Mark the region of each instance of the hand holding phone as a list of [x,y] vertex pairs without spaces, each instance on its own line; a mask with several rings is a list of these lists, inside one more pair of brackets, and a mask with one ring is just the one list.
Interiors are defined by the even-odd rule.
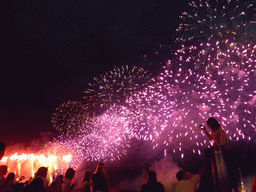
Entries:
[[70,184],[70,190],[74,190],[75,186],[73,183],[71,186]]
[[201,129],[204,129],[206,127],[203,125],[199,125],[200,130]]

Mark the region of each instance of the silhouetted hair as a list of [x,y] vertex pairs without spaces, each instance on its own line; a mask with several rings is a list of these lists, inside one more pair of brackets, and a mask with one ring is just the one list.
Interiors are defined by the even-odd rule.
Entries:
[[6,180],[7,182],[15,179],[15,173],[12,172],[8,174]]
[[105,168],[105,163],[101,162],[99,163],[98,164],[94,173],[95,174],[100,172],[105,176],[103,177],[108,178],[108,175]]
[[36,173],[35,176],[39,176],[45,178],[46,178],[48,170],[48,168],[46,167],[40,167]]
[[99,173],[99,172],[103,174],[105,178],[108,178],[108,175],[105,168],[105,163],[101,162],[99,162],[94,173],[94,174]]
[[156,173],[153,171],[148,171],[147,176],[147,183],[156,182],[157,180]]
[[95,173],[100,172],[105,172],[105,164],[102,162],[98,163],[98,164],[96,168]]
[[208,124],[212,130],[216,130],[220,128],[220,125],[216,119],[212,117],[211,117],[205,122],[207,122],[207,126]]
[[72,168],[68,168],[65,174],[65,178],[69,179],[73,179],[75,174],[75,170]]
[[15,178],[15,173],[12,172],[8,174],[4,184],[4,187],[7,185],[9,181],[13,181]]
[[90,181],[90,179],[93,174],[91,171],[86,171],[83,176],[83,179],[81,183],[85,181]]
[[5,143],[1,142],[0,143],[0,161],[4,155],[6,147]]
[[63,177],[65,176],[61,175],[57,175],[59,176],[56,178],[61,178],[61,183],[63,183]]
[[184,170],[181,170],[177,172],[176,177],[178,181],[180,181],[184,179],[183,177],[185,172]]
[[3,151],[5,151],[6,146],[5,143],[1,142],[0,143],[0,152]]

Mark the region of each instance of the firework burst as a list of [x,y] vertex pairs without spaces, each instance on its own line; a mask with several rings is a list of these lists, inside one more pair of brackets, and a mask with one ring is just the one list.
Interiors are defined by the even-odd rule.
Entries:
[[[208,72],[203,75],[189,69],[178,68],[175,73],[172,69],[170,61],[168,61],[167,67],[163,67],[162,73],[156,78],[155,87],[150,86],[141,92],[135,94],[127,100],[134,115],[133,127],[138,131],[138,139],[149,140],[154,143],[153,148],[159,147],[164,148],[165,153],[170,150],[174,153],[179,153],[182,158],[187,150],[191,149],[194,153],[201,154],[204,149],[212,145],[198,126],[203,123],[204,124],[209,117],[215,117],[220,121],[230,140],[241,140],[239,139],[251,140],[255,135],[255,109],[252,107],[255,106],[255,86],[251,83],[254,81],[255,71],[252,67],[246,72],[233,67],[233,72],[229,73],[221,72],[214,74]],[[247,89],[250,84],[251,90]],[[240,110],[245,107],[247,110]]]
[[130,121],[132,121],[131,113],[126,107],[113,105],[114,106],[107,110],[102,114],[91,118],[90,120],[86,121],[86,127],[91,130],[90,134],[81,134],[74,140],[75,145],[83,155],[83,158],[89,161],[105,161],[110,160],[112,161],[116,159],[120,159],[120,157],[126,153],[127,148],[129,148],[129,143],[131,138],[134,137],[131,129],[130,128]]
[[[57,112],[53,114],[52,121],[53,126],[63,135],[69,136],[70,137],[74,137],[78,135],[79,135],[81,130],[85,133],[84,127],[84,123],[88,118],[87,108],[81,103],[83,102],[75,101],[68,101],[68,102],[61,104],[61,106],[55,110],[57,111]],[[90,130],[85,130],[88,131]]]
[[73,139],[69,139],[64,136],[59,136],[58,138],[54,139],[54,141],[53,142],[49,142],[40,152],[40,154],[42,154],[45,156],[50,156],[53,158],[55,158],[56,165],[56,169],[58,169],[58,172],[65,172],[67,168],[71,166],[72,167],[76,169],[77,169],[82,162],[82,160],[81,156],[78,152],[78,150],[74,144],[73,143]]
[[115,104],[122,104],[128,96],[129,96],[133,93],[144,88],[147,84],[151,82],[151,78],[149,73],[142,68],[134,66],[130,68],[127,64],[125,67],[123,65],[121,68],[115,67],[114,70],[100,76],[100,78],[93,78],[97,82],[93,84],[88,84],[91,88],[86,91],[84,98],[90,109],[96,112],[103,111],[107,109]]
[[173,70],[176,71],[178,67],[182,67],[184,69],[191,69],[194,71],[199,71],[197,72],[203,74],[207,71],[214,73],[213,72],[224,70],[228,68],[236,68],[240,70],[246,70],[244,71],[253,70],[256,68],[252,65],[255,62],[256,56],[255,52],[256,44],[252,43],[248,43],[242,45],[235,42],[229,41],[229,39],[226,39],[221,42],[217,41],[214,43],[202,43],[198,46],[191,46],[187,47],[183,45],[182,48],[175,51],[171,59],[172,63],[176,63]]
[[182,44],[172,50],[170,46],[163,46],[154,53],[154,62],[163,64],[168,60],[160,73],[154,79],[143,68],[123,66],[94,79],[95,84],[89,84],[91,88],[85,91],[84,104],[80,102],[68,102],[62,105],[53,116],[53,123],[55,128],[65,135],[72,136],[72,140],[68,140],[79,152],[79,158],[89,161],[103,161],[119,159],[125,154],[130,145],[132,138],[153,142],[152,148],[164,148],[165,154],[170,151],[178,153],[182,159],[188,149],[200,155],[204,149],[212,144],[199,128],[199,124],[204,124],[209,117],[216,117],[231,140],[255,140],[256,122],[256,86],[255,82],[256,74],[256,44],[251,39],[256,35],[249,30],[255,25],[255,6],[251,0],[244,2],[236,0],[214,1],[198,1],[188,3],[191,9],[180,17],[182,21],[177,30],[176,43]]
[[[158,137],[160,133],[164,130],[168,123],[169,117],[172,111],[172,102],[168,99],[170,98],[160,86],[154,85],[150,85],[142,91],[136,93],[128,99],[127,98],[126,102],[129,106],[129,108],[132,112],[133,116],[132,126],[134,134],[138,139],[149,140],[153,140]],[[167,84],[162,86],[168,86]]]
[[184,13],[180,16],[181,21],[177,30],[177,36],[176,41],[182,41],[187,43],[195,39],[200,40],[200,42],[204,42],[213,40],[216,41],[220,41],[227,38],[234,41],[239,42],[243,39],[251,38],[256,35],[251,33],[250,27],[251,29],[255,24],[255,4],[252,0],[242,1],[235,0],[231,0],[217,1],[219,0],[209,1],[210,0],[204,1],[200,0],[198,1],[191,1],[189,4],[190,9],[186,12],[182,12]]

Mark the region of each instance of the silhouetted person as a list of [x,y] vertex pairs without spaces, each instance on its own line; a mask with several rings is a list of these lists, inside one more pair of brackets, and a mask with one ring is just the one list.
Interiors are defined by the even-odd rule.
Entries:
[[63,176],[64,175],[59,175],[56,179],[56,180],[51,183],[48,189],[49,192],[61,192],[62,190]]
[[176,185],[174,191],[177,192],[195,192],[199,187],[200,181],[203,176],[205,173],[207,169],[206,166],[207,168],[206,164],[197,175],[191,175],[185,171],[183,170],[179,170],[181,171],[177,172],[176,177],[179,182]]
[[37,177],[35,178],[20,190],[20,192],[45,192],[44,183],[43,179],[41,177]]
[[[207,126],[211,129],[211,133],[208,132],[204,126],[203,130],[205,131],[206,135],[209,139],[213,141],[213,148],[212,146],[211,150],[215,150],[211,152],[208,148],[206,151],[206,159],[209,167],[210,167],[211,161],[210,159],[215,159],[216,154],[222,154],[220,155],[222,156],[218,155],[218,158],[223,157],[220,159],[224,159],[225,160],[221,162],[223,163],[216,164],[216,166],[221,167],[223,171],[220,173],[222,176],[218,175],[217,172],[217,168],[213,168],[213,173],[215,173],[213,177],[215,182],[215,187],[218,186],[222,188],[225,188],[225,186],[230,185],[235,191],[239,191],[237,183],[238,183],[239,175],[238,162],[235,161],[237,160],[233,155],[230,150],[229,144],[229,140],[225,132],[222,128],[220,124],[214,117],[210,117],[206,122]],[[219,177],[224,178],[218,181],[217,183],[217,178]],[[228,190],[228,188],[224,190]]]
[[146,181],[141,187],[141,192],[165,192],[165,190],[163,184],[157,181],[157,177],[155,172],[153,171],[148,171]]
[[6,147],[6,145],[2,142],[0,142],[0,161],[4,155]]
[[212,130],[211,133],[208,132],[205,127],[203,129],[205,132],[208,138],[214,142],[213,145],[216,146],[221,146],[228,147],[228,139],[225,132],[224,131],[221,127],[221,126],[215,118],[211,117],[206,121],[207,126]]
[[2,189],[6,180],[5,176],[7,172],[7,166],[5,165],[1,165],[0,168],[0,191]]
[[90,192],[91,190],[92,182],[90,182],[90,179],[93,174],[91,171],[87,171],[84,173],[83,180],[82,179],[81,183],[79,187],[79,190],[77,191],[82,192]]
[[92,182],[92,192],[100,191],[103,192],[109,192],[108,185],[108,176],[105,169],[105,164],[101,162],[101,163],[98,164],[94,174],[92,176],[90,181]]
[[28,182],[31,183],[35,178],[39,177],[42,178],[43,182],[43,185],[46,189],[48,186],[48,182],[46,178],[47,176],[48,168],[46,167],[42,167],[38,168],[38,169],[36,173],[35,172],[35,177],[31,180]]
[[73,181],[74,175],[75,177],[75,173],[76,171],[72,168],[68,168],[65,174],[65,178],[63,179],[62,188],[62,192],[67,192],[71,191],[71,185]]
[[13,189],[16,183],[15,180],[15,173],[12,172],[8,174],[6,178],[5,182],[3,186],[3,190],[4,192],[7,191],[13,191]]

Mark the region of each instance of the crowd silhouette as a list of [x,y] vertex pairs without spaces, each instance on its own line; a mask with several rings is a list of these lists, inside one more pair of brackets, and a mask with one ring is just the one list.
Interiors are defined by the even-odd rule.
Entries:
[[[204,125],[200,125],[201,129],[212,142],[212,147],[205,149],[205,164],[202,164],[202,169],[198,174],[192,175],[188,172],[184,170],[180,170],[176,174],[177,181],[172,188],[167,190],[174,192],[211,192],[209,191],[218,192],[226,192],[239,191],[238,184],[238,179],[239,175],[238,166],[234,152],[230,149],[228,137],[226,135],[221,126],[215,118],[211,117],[206,122],[207,127],[212,131],[209,133]],[[83,177],[77,186],[73,185],[76,172],[72,167],[67,169],[64,175],[58,175],[50,184],[47,178],[48,171],[48,167],[39,167],[35,175],[24,182],[24,177],[16,178],[15,173],[11,172],[8,173],[8,167],[5,165],[0,165],[0,192],[114,192],[119,191],[110,189],[110,179],[105,168],[105,163],[100,162],[96,167],[95,172],[89,170],[85,170]],[[164,185],[157,180],[157,176],[155,170],[149,170],[146,175],[146,182],[140,186],[140,192],[166,192]],[[0,160],[3,158],[6,147],[4,143],[0,141]],[[252,192],[256,192],[256,177],[255,175],[251,191]]]
[[96,170],[93,174],[90,170],[85,171],[84,176],[79,186],[76,187],[73,183],[75,176],[76,171],[72,168],[67,169],[64,176],[59,174],[54,181],[50,185],[47,179],[48,169],[47,167],[40,167],[35,174],[33,178],[31,178],[23,183],[19,182],[24,179],[24,177],[16,181],[15,174],[11,172],[5,177],[7,173],[7,165],[0,165],[0,192],[72,192],[109,192],[108,181],[108,176],[105,169],[105,164],[101,162],[97,166]]

